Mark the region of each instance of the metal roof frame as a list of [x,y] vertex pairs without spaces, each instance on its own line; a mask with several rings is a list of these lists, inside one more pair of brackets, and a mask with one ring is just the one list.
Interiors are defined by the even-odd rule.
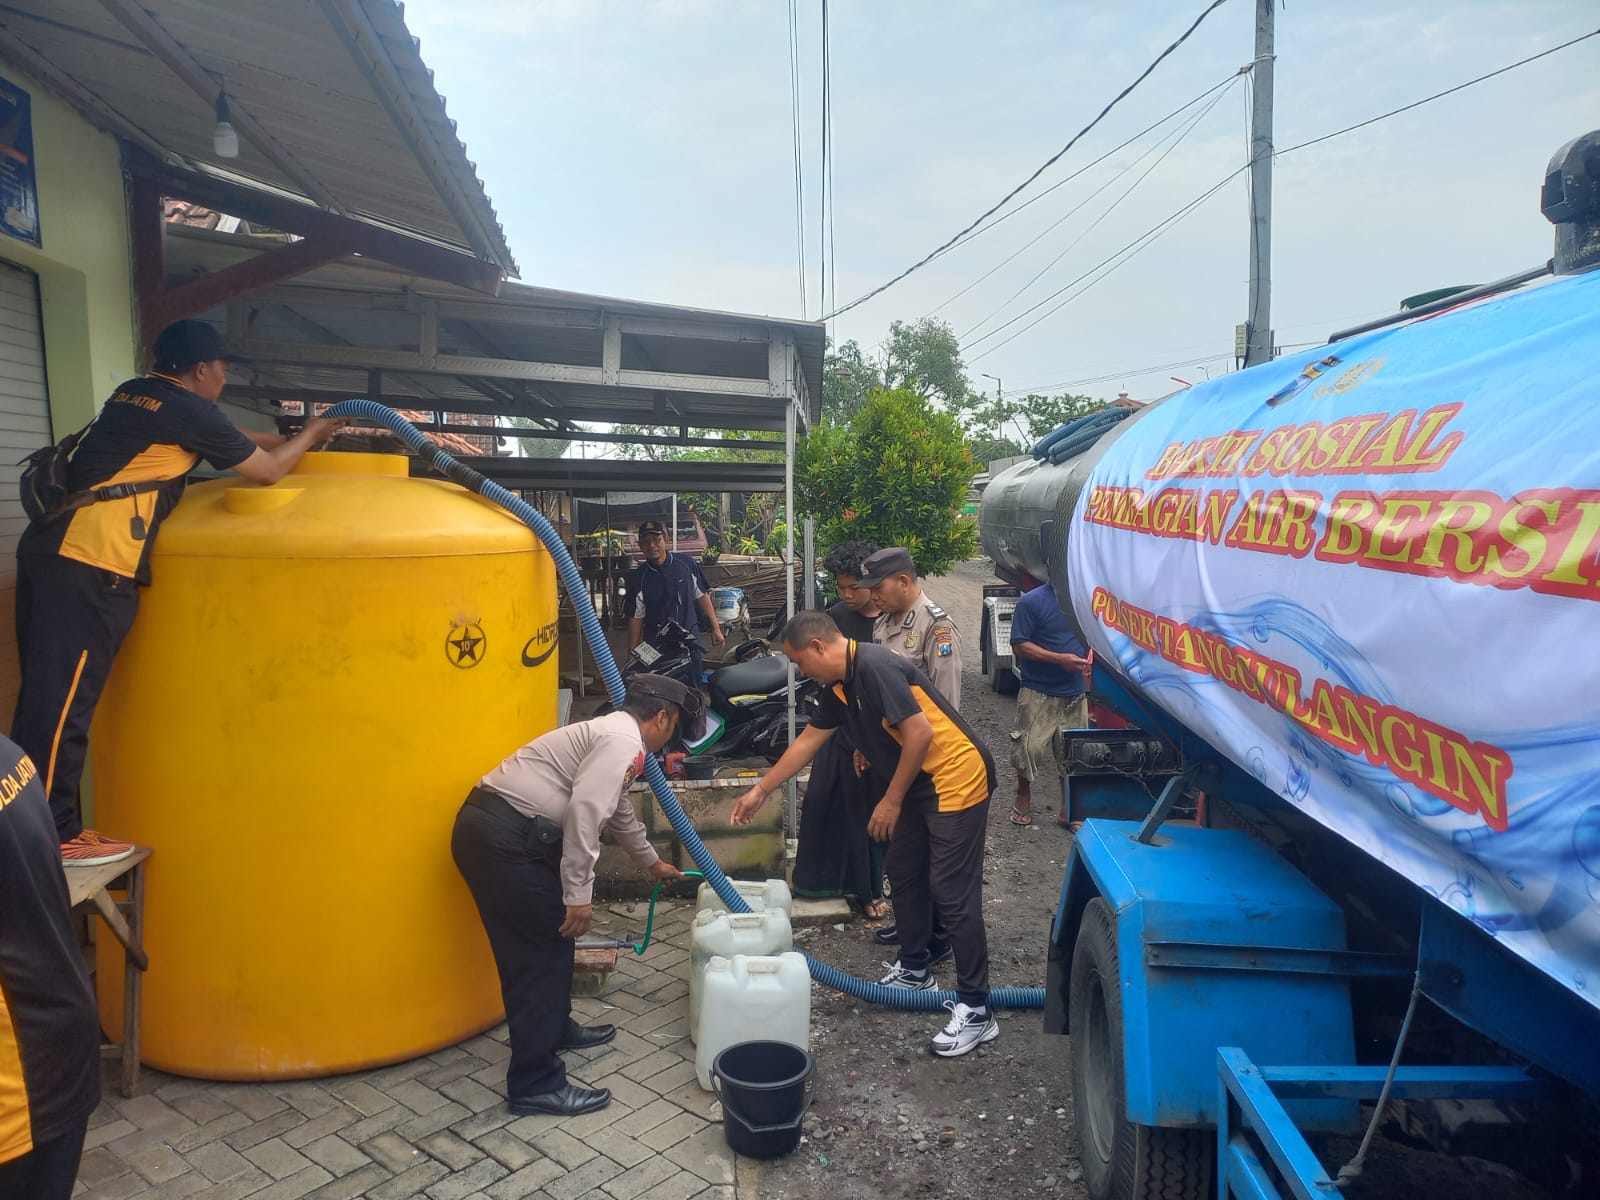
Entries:
[[[395,0],[78,0],[8,0],[0,9],[0,57],[14,63],[77,110],[91,123],[131,143],[168,168],[302,200],[327,213],[367,221],[472,254],[515,276],[516,266],[497,218]],[[218,159],[212,147],[216,99],[224,91],[241,144],[238,158]]]
[[[199,315],[225,329],[230,348],[246,359],[229,378],[228,401],[278,416],[285,400],[331,403],[358,395],[435,414],[425,431],[484,433],[486,427],[465,425],[460,414],[521,418],[516,428],[498,427],[499,436],[772,450],[777,462],[728,463],[486,458],[482,470],[507,486],[637,490],[644,475],[663,490],[722,490],[782,491],[790,468],[791,438],[819,417],[825,328],[819,323],[719,312],[508,284],[493,298],[368,259],[342,259],[214,306]],[[175,227],[167,230],[167,281],[178,288],[251,259],[259,240],[242,235]],[[660,426],[667,432],[639,435],[580,429],[596,422]],[[784,440],[706,437],[698,430],[783,433]]]
[[[200,314],[225,328],[231,348],[250,361],[229,388],[229,398],[269,411],[271,402],[301,398],[323,403],[364,394],[407,408],[525,418],[537,427],[507,433],[580,438],[576,422],[628,423],[675,428],[676,433],[628,439],[682,445],[729,443],[692,434],[693,429],[784,432],[790,404],[802,430],[819,417],[825,330],[820,323],[709,311],[508,284],[493,298],[368,260],[339,260],[287,281],[252,291]],[[168,233],[168,279],[177,286],[246,261],[259,244],[249,237],[173,227]],[[728,448],[757,449],[760,443],[737,438]]]

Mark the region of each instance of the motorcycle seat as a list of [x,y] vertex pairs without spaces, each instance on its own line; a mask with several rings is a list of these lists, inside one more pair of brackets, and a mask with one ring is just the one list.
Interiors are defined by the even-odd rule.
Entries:
[[734,696],[749,695],[769,695],[785,688],[787,676],[787,659],[780,655],[766,655],[747,662],[732,664],[721,668],[712,674],[710,684],[713,701],[725,703]]

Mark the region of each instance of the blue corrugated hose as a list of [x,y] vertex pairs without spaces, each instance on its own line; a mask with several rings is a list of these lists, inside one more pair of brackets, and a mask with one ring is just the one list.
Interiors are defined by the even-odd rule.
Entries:
[[[541,540],[553,558],[595,656],[612,703],[620,707],[625,695],[624,683],[579,572],[555,528],[536,509],[510,491],[454,459],[393,410],[373,400],[351,399],[335,405],[324,415],[365,419],[386,427],[448,479],[488,499],[528,526]],[[664,814],[704,876],[731,912],[742,913],[752,911],[707,850],[673,793],[658,759],[647,755],[645,775]],[[825,986],[868,1002],[915,1011],[936,1011],[957,998],[953,991],[912,991],[892,989],[854,977],[806,955],[811,977]],[[1044,1007],[1044,989],[1037,987],[1002,987],[991,990],[989,1003],[999,1008],[1036,1009]]]

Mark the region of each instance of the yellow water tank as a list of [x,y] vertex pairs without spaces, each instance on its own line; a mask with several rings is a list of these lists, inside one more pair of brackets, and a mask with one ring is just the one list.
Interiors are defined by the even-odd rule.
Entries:
[[[449,483],[409,478],[401,456],[331,453],[309,455],[287,479],[264,489],[231,478],[193,486],[161,530],[137,621],[118,658],[91,733],[97,826],[155,848],[147,868],[142,1061],[180,1075],[221,1079],[289,1078],[335,1074],[426,1054],[493,1026],[503,1015],[492,957],[471,899],[450,858],[451,823],[470,786],[519,745],[557,724],[557,602],[554,563],[529,529],[480,497]],[[100,939],[101,1017],[114,1036],[121,1028],[121,948]]]

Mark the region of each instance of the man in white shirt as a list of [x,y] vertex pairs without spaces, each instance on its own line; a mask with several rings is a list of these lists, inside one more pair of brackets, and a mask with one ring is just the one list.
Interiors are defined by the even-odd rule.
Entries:
[[521,747],[479,782],[458,813],[451,840],[452,855],[476,902],[495,957],[511,1036],[506,1090],[512,1112],[575,1116],[604,1107],[611,1100],[608,1089],[585,1089],[569,1083],[557,1051],[603,1044],[615,1037],[615,1025],[585,1028],[572,1020],[570,999],[575,939],[589,931],[592,918],[592,891],[601,833],[606,830],[653,879],[682,879],[682,871],[659,859],[625,792],[645,766],[645,755],[658,752],[680,727],[704,721],[701,693],[663,676],[640,674],[631,679],[627,698],[617,712],[554,730]]

